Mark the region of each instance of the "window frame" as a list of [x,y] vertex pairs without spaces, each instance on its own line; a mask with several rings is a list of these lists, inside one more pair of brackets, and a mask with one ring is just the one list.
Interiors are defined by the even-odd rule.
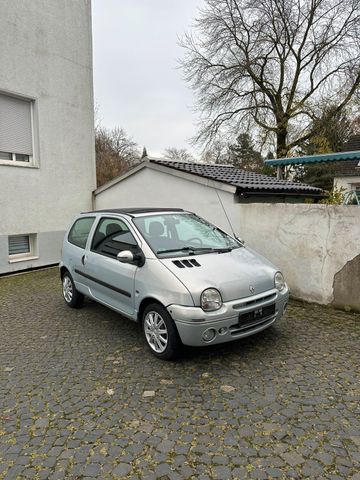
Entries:
[[0,90],[0,94],[12,98],[22,100],[29,103],[30,109],[30,122],[32,145],[32,155],[28,155],[29,161],[16,160],[16,155],[21,155],[20,153],[14,152],[3,152],[10,154],[13,158],[10,160],[0,159],[0,168],[2,165],[7,166],[26,168],[39,168],[39,155],[36,153],[38,149],[38,142],[37,140],[38,136],[37,121],[35,121],[37,118],[37,102],[35,98],[11,92]]
[[8,235],[8,247],[9,245],[9,238],[19,236],[29,236],[29,252],[23,253],[14,254],[10,254],[8,248],[8,263],[15,263],[32,260],[35,260],[39,258],[38,251],[38,239],[36,233],[22,233],[20,234]]
[[[108,220],[119,221],[123,222],[125,224],[136,243],[137,248],[142,252],[142,244],[132,228],[131,224],[128,223],[124,218],[120,217],[114,217],[106,215],[98,218],[92,236],[91,242],[89,246],[89,251],[93,253],[118,261],[117,258],[111,255],[94,250],[93,245],[93,241],[95,237],[96,232],[102,221],[108,219]],[[135,260],[134,262],[129,263],[132,264],[136,264]],[[121,250],[124,251],[126,250]]]

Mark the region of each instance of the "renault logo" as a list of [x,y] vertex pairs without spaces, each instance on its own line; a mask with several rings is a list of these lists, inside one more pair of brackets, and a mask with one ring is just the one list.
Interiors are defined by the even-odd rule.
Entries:
[[250,285],[249,288],[250,291],[253,295],[255,293],[255,289],[254,286]]

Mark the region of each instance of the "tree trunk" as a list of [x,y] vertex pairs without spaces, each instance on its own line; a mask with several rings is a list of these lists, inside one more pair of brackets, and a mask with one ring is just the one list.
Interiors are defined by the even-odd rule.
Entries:
[[282,127],[284,128],[279,129],[277,133],[277,145],[276,156],[278,159],[281,158],[286,158],[289,151],[288,149],[287,142],[287,127]]

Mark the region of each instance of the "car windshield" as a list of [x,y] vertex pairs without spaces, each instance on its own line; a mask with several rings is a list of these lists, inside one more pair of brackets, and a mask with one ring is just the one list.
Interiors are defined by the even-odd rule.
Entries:
[[241,244],[221,230],[193,214],[188,214],[164,214],[141,217],[133,219],[135,224],[152,249],[160,258],[184,256],[214,252],[221,253],[231,251],[232,249],[241,247]]

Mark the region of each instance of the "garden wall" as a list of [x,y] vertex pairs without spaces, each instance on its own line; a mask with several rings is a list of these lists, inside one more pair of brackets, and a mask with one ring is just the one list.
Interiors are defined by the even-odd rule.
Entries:
[[308,301],[332,305],[338,307],[360,311],[360,206],[338,206],[306,204],[239,204],[238,232],[248,245],[267,257],[282,270],[290,287],[293,296]]

